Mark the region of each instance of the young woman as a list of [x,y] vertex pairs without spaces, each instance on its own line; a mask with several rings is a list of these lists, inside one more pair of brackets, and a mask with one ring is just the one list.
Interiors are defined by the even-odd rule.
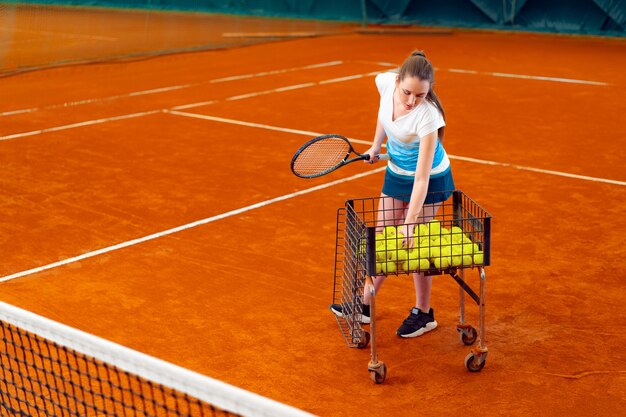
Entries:
[[[379,207],[378,229],[390,225],[407,225],[404,232],[408,245],[412,246],[413,227],[408,225],[427,222],[434,217],[441,203],[447,199],[455,188],[448,157],[442,145],[445,124],[443,107],[433,89],[434,79],[433,66],[422,51],[414,51],[404,62],[398,72],[390,72],[377,75],[376,82],[380,97],[377,125],[372,146],[365,153],[370,154],[369,164],[378,162],[376,155],[380,154],[383,141],[387,137],[387,151],[391,157],[386,170]],[[397,330],[398,335],[405,338],[419,336],[438,327],[430,301],[432,277],[413,272],[415,291],[415,304],[407,318]],[[362,322],[370,323],[370,293],[365,288]],[[378,292],[386,276],[380,275],[373,278],[375,292]],[[341,305],[334,304],[329,307],[333,313],[339,316],[343,314]]]

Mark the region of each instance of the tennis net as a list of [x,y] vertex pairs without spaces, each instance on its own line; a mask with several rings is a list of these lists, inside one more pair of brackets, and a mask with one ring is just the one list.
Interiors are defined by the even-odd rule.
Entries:
[[[194,0],[179,3],[180,7],[190,9],[186,11],[159,9],[164,4],[148,0],[132,0],[116,2],[122,7],[97,7],[114,3],[99,0],[70,2],[78,5],[45,4],[41,2],[22,3],[11,0],[0,0],[0,76],[12,75],[27,71],[74,64],[140,59],[167,54],[228,48],[289,39],[320,36],[351,30],[353,25],[339,22],[254,16],[254,10],[249,10],[247,15],[230,15],[201,11],[206,2]],[[125,2],[133,8],[123,8]]]
[[0,329],[2,336],[0,347],[0,415],[5,416],[217,416],[311,416],[308,413],[141,353],[4,303],[0,302]]

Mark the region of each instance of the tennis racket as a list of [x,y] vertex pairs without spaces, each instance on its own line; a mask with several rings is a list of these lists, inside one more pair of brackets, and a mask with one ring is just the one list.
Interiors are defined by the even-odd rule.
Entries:
[[[314,138],[305,143],[295,154],[291,162],[291,170],[297,176],[303,178],[313,178],[325,175],[341,167],[354,162],[371,159],[369,154],[362,155],[356,152],[347,138],[336,134],[329,134]],[[389,154],[381,154],[377,157],[382,160],[390,160]],[[356,155],[353,158],[349,159],[352,154]]]

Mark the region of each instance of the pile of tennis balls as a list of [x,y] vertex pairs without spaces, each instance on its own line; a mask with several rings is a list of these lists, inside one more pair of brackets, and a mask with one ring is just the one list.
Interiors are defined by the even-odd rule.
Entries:
[[474,243],[457,225],[450,228],[443,227],[439,220],[434,219],[426,223],[416,225],[413,232],[413,244],[411,248],[407,248],[404,232],[408,229],[403,226],[386,226],[381,232],[376,234],[376,274],[393,274],[412,271],[424,271],[434,268],[440,270],[452,267],[483,265],[484,256],[477,243]]

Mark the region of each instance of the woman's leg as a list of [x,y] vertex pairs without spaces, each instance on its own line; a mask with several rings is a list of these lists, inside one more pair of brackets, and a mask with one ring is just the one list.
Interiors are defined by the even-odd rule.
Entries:
[[[381,194],[378,207],[377,228],[376,232],[378,233],[382,232],[385,226],[396,225],[402,224],[404,220],[404,215],[407,204],[401,200],[400,200]],[[386,278],[386,275],[379,275],[372,278],[374,286],[374,292],[376,295]],[[369,306],[371,297],[369,289],[366,285],[364,289],[364,304]]]
[[[432,285],[432,276],[426,276],[420,273],[413,273],[413,278],[415,290],[415,307],[411,309],[408,317],[398,329],[397,334],[402,337],[407,338],[417,337],[436,328],[437,323],[434,317],[434,312],[430,306],[430,297]],[[425,204],[420,217],[421,222],[427,222],[434,218],[437,211],[442,203]]]
[[430,296],[432,285],[432,276],[426,276],[420,273],[413,273],[413,278],[415,290],[415,307],[419,308],[421,311],[428,312],[430,309]]
[[[413,278],[415,290],[415,307],[419,308],[421,311],[428,312],[430,309],[430,296],[432,285],[432,276],[426,276],[421,273],[413,273]],[[433,204],[426,204],[423,206],[421,219],[425,223],[433,219],[442,203],[435,203]]]

